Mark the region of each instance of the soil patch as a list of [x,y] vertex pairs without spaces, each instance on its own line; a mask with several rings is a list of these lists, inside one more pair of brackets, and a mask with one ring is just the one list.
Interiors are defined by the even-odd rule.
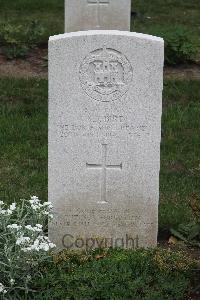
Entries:
[[47,62],[46,57],[47,59],[48,51],[46,47],[44,48],[37,48],[31,51],[30,52],[29,54],[25,59],[19,58],[11,60],[7,60],[3,54],[1,52],[0,57],[0,75],[14,77],[20,78],[21,77],[25,78],[34,77],[47,78],[48,74],[47,66]]
[[[21,59],[7,60],[4,55],[0,51],[0,75],[6,76],[17,77],[24,77],[22,78],[34,77],[47,78],[48,76],[47,60],[48,50],[46,45],[42,46],[31,51],[25,59]],[[200,79],[200,63],[198,60],[197,63],[187,64],[174,67],[165,67],[164,72],[164,78],[169,79]]]
[[190,64],[187,64],[174,67],[165,67],[164,72],[164,77],[168,79],[200,79],[200,64],[198,63],[194,63]]

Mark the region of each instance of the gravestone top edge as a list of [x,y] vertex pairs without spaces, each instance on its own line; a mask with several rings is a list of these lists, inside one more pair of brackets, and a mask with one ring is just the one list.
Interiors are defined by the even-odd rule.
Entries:
[[134,32],[125,31],[113,30],[91,30],[87,31],[83,31],[73,32],[55,35],[49,37],[49,42],[50,42],[67,38],[74,37],[89,36],[102,35],[123,36],[134,37],[140,39],[144,39],[148,40],[153,41],[164,43],[164,42],[163,38],[146,34]]
[[88,30],[126,30],[130,31],[131,15],[131,0],[65,0],[65,32],[70,32]]

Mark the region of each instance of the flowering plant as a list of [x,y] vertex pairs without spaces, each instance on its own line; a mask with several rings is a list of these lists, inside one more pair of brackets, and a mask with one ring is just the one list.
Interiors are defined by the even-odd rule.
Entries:
[[32,276],[38,274],[38,265],[45,260],[50,259],[49,251],[56,246],[48,239],[45,233],[48,218],[53,218],[51,213],[52,205],[48,202],[41,203],[38,197],[34,196],[29,200],[22,200],[20,204],[13,203],[7,207],[1,200],[0,203],[0,295],[5,299],[20,299],[20,293],[22,292],[27,294],[30,289],[30,285],[32,280]]

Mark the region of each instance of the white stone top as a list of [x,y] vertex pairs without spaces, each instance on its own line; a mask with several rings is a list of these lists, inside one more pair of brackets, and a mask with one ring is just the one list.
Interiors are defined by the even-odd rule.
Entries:
[[152,41],[156,41],[159,42],[164,43],[164,42],[163,38],[150,35],[141,33],[125,31],[113,30],[90,30],[88,31],[82,31],[66,33],[52,36],[49,37],[49,41],[51,42],[51,41],[63,39],[71,37],[89,36],[102,35],[124,36],[128,36],[133,37],[140,39],[144,39]]
[[71,32],[87,30],[130,30],[131,16],[131,0],[65,0],[65,32]]

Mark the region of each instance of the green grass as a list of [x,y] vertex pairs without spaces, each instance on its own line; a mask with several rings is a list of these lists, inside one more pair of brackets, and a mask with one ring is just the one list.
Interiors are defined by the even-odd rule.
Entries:
[[38,282],[31,287],[37,291],[35,297],[31,296],[27,299],[35,299],[58,300],[62,299],[81,300],[128,300],[132,299],[137,300],[181,300],[186,299],[190,285],[190,281],[192,277],[191,269],[193,266],[191,260],[181,253],[162,249],[148,250],[139,249],[134,251],[116,250],[104,250],[106,251],[97,250],[93,253],[81,254],[66,252],[61,253],[54,259],[55,263],[42,268],[43,278],[39,278]]
[[15,80],[6,78],[0,80],[0,88],[1,92],[0,101],[0,157],[0,198],[9,201],[16,200],[23,197],[28,197],[33,194],[37,194],[43,199],[47,199],[47,81],[38,80]]
[[200,116],[200,98],[199,81],[167,81],[164,86],[163,105],[164,111],[162,121],[162,133],[161,156],[160,190],[160,228],[167,228],[171,226],[175,226],[179,223],[185,223],[191,216],[191,211],[188,205],[192,197],[199,197],[200,193],[200,187],[199,183],[200,177],[200,168],[199,170],[200,161],[199,154],[200,140],[199,132],[200,128],[199,114]]
[[[151,33],[158,25],[164,28],[173,27],[176,25],[182,26],[188,30],[193,37],[194,43],[200,45],[200,17],[199,19],[200,4],[199,0],[192,0],[188,1],[182,0],[153,0],[149,1],[143,0],[134,0],[132,4],[132,10],[138,13],[137,19],[132,19],[132,31],[135,31],[147,33]],[[26,23],[32,20],[39,20],[44,26],[46,30],[46,33],[44,37],[44,42],[51,35],[62,33],[64,29],[64,0],[37,0],[33,1],[27,0],[0,0],[0,23],[7,22],[11,22],[15,24],[21,24]]]
[[0,0],[0,5],[1,9],[0,14],[0,23],[9,22],[16,24],[26,24],[33,20],[38,20],[44,27],[46,32],[43,38],[43,42],[47,42],[49,36],[61,33],[63,33],[64,29],[64,0],[34,0],[36,1],[28,0],[18,0],[14,1],[10,0]]
[[190,33],[193,38],[194,43],[200,46],[200,39],[199,35],[200,31],[200,20],[199,16],[200,8],[200,4],[199,0],[192,0],[188,1],[182,0],[154,0],[150,1],[142,0],[133,0],[132,3],[132,10],[137,12],[139,15],[136,19],[132,21],[132,29],[140,32],[149,33],[154,32],[154,29],[158,27],[166,28],[172,28],[177,25],[182,26]]
[[[20,79],[0,78],[0,88],[1,92],[0,101],[0,142],[0,199],[8,202],[36,194],[43,200],[47,200],[47,80],[28,79],[30,80]],[[189,204],[189,200],[200,195],[199,177],[199,145],[200,141],[199,134],[200,96],[199,81],[193,81],[166,81],[164,85],[164,90],[162,128],[161,162],[160,187],[159,227],[161,231],[188,221],[193,217]]]

